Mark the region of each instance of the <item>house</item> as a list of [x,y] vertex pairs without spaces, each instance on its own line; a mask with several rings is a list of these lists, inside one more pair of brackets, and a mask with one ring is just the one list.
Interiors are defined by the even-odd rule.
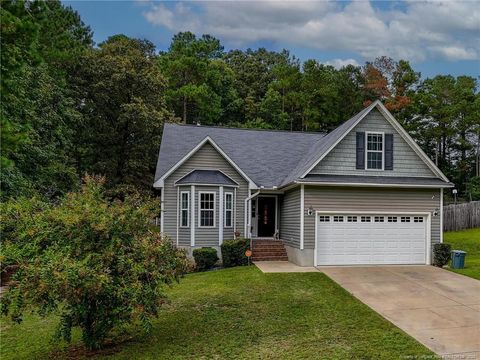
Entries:
[[[154,187],[161,191],[161,231],[169,235],[176,244],[189,250],[199,247],[219,247],[224,240],[234,238],[235,232],[252,239],[254,256],[257,243],[258,252],[270,248],[276,250],[274,243],[285,250],[289,260],[301,266],[366,264],[430,264],[432,256],[432,244],[442,242],[442,207],[443,189],[453,186],[389,112],[381,102],[376,101],[328,134],[317,133],[255,130],[189,125],[165,124],[157,166]],[[286,258],[279,252],[264,259]]]

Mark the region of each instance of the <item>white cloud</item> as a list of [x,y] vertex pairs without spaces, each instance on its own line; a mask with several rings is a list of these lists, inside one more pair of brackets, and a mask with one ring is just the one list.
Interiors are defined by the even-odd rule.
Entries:
[[431,50],[434,52],[436,52],[447,59],[452,61],[461,60],[473,60],[478,59],[478,54],[476,50],[468,47],[468,49],[461,46],[445,46],[443,47],[433,47]]
[[330,65],[336,68],[337,69],[339,69],[345,66],[350,65],[359,66],[360,64],[354,59],[340,59],[336,58],[338,59],[333,59],[325,62],[326,65]]
[[323,50],[353,52],[366,59],[371,59],[377,56],[384,55],[415,61],[422,61],[429,58],[437,58],[450,60],[479,59],[480,45],[480,7],[473,1],[453,2],[427,1],[421,2],[415,1],[407,2],[403,11],[395,10],[381,10],[374,8],[370,2],[358,1],[347,3],[308,1],[304,2],[294,1],[208,1],[201,2],[169,4],[161,3],[152,3],[144,13],[145,18],[153,25],[165,27],[174,32],[187,30],[199,33],[208,33],[233,46],[247,46],[252,42],[264,40],[298,45]]

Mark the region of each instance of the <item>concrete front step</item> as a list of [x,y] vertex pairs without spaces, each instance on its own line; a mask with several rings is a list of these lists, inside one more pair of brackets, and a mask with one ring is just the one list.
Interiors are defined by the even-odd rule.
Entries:
[[252,260],[253,262],[258,261],[288,261],[288,257],[286,255],[284,256],[257,256],[259,257],[252,256]]

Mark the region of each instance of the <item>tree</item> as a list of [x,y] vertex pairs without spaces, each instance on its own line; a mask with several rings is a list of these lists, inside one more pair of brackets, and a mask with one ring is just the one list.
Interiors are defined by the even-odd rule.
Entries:
[[17,255],[15,260],[19,266],[15,280],[1,300],[3,312],[9,314],[14,321],[20,322],[24,310],[34,307],[43,315],[53,312],[61,315],[55,338],[70,341],[72,328],[81,328],[83,341],[89,349],[101,347],[105,339],[116,326],[139,320],[147,331],[150,327],[150,319],[158,315],[161,306],[165,301],[165,285],[172,284],[184,272],[186,264],[185,252],[175,249],[170,240],[162,237],[158,229],[151,224],[151,220],[158,212],[159,201],[142,199],[134,195],[126,197],[123,201],[107,201],[103,186],[104,179],[87,177],[81,191],[69,194],[58,206],[39,205],[37,200],[20,200],[10,204],[3,204],[10,209],[1,213],[8,218],[2,220],[2,233],[9,236],[2,241],[9,246],[2,247],[2,258],[8,262],[12,255]]
[[49,198],[55,198],[74,188],[78,178],[69,155],[73,131],[72,122],[78,121],[79,114],[75,108],[70,90],[66,81],[67,59],[72,63],[92,42],[90,29],[83,24],[76,12],[57,1],[46,2],[40,1],[4,1],[0,10],[2,19],[1,33],[1,95],[0,112],[2,155],[1,192],[2,198],[38,193]]
[[241,105],[236,113],[232,114],[236,123],[240,124],[245,121],[250,122],[255,122],[259,115],[258,111],[262,100],[266,95],[270,85],[275,78],[274,69],[282,65],[287,65],[291,64],[290,55],[288,51],[284,50],[280,52],[269,51],[264,48],[260,48],[256,50],[248,49],[246,51],[238,50],[232,50],[225,54],[223,59],[228,66],[234,72],[234,87],[240,99]]
[[420,86],[414,97],[415,114],[409,127],[414,129],[413,134],[421,144],[423,149],[432,157],[436,163],[456,184],[462,194],[465,190],[465,185],[470,177],[475,175],[479,128],[480,108],[479,96],[477,92],[477,82],[475,78],[463,76],[457,77],[440,75],[430,79],[426,79]]
[[[192,32],[182,32],[175,35],[172,40],[169,51],[161,54],[158,63],[161,70],[166,76],[168,83],[167,100],[168,104],[174,111],[176,115],[182,118],[183,123],[195,123],[200,122],[210,124],[219,121],[222,114],[222,103],[229,102],[226,98],[234,102],[234,94],[223,86],[232,85],[232,80],[227,80],[231,73],[217,61],[223,54],[223,48],[218,40],[208,35],[204,35],[198,39]],[[226,79],[225,83],[219,79]]]
[[360,88],[361,75],[360,69],[353,66],[345,67],[337,71],[334,67],[322,64],[315,60],[309,60],[304,63],[303,68],[302,90],[305,101],[305,116],[309,129],[314,130],[318,129],[329,132],[361,109],[363,97]]
[[15,125],[22,130],[25,139],[15,146],[15,152],[7,149],[4,152],[12,162],[11,166],[4,169],[1,174],[2,197],[32,196],[36,193],[49,199],[54,199],[77,187],[79,179],[71,156],[74,134],[73,130],[76,122],[80,121],[80,113],[74,108],[74,101],[70,96],[67,90],[49,75],[45,63],[35,67],[26,67],[17,82],[18,88],[29,89],[22,97],[22,104],[14,107],[9,106],[5,112],[9,114],[9,118],[16,120]]
[[408,61],[402,60],[397,62],[386,56],[375,58],[374,62],[367,62],[363,70],[364,84],[364,88],[366,99],[365,106],[376,100],[380,100],[384,102],[386,107],[396,115],[411,103],[411,96],[420,79],[420,73],[414,71],[411,67]]
[[76,139],[74,152],[79,173],[86,172],[105,175],[109,186],[121,184],[133,184],[139,187],[150,188],[153,181],[153,175],[164,122],[172,119],[172,115],[166,108],[165,98],[166,82],[156,63],[155,49],[153,44],[145,40],[132,39],[122,35],[118,35],[110,38],[96,49],[91,49],[81,58],[74,81],[76,85],[78,106],[85,120],[76,124]]

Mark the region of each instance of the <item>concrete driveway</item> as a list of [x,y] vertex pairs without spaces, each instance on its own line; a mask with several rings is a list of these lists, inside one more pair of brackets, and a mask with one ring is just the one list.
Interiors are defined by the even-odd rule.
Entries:
[[352,294],[370,307],[436,353],[447,358],[480,359],[480,281],[431,266],[372,266],[368,267],[319,267],[319,269]]

